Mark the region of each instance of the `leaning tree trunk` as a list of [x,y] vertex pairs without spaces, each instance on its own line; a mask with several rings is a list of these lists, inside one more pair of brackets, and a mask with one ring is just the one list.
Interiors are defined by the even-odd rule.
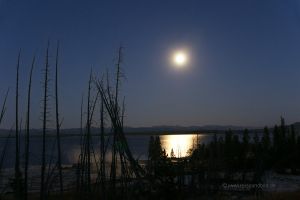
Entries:
[[[118,100],[119,91],[119,87],[121,75],[120,65],[122,60],[121,58],[122,54],[122,47],[119,48],[118,60],[116,65],[117,67],[115,91],[112,92],[110,87],[108,75],[107,76],[107,85],[105,86],[102,81],[96,81],[96,85],[107,112],[110,118],[112,124],[113,132],[112,157],[111,169],[110,180],[110,193],[112,200],[118,196],[122,195],[123,198],[129,198],[130,195],[126,189],[130,182],[129,181],[133,178],[138,181],[145,175],[145,171],[133,157],[128,145],[127,140],[124,134],[123,127],[124,109],[123,107],[123,112],[120,108]],[[121,171],[120,178],[121,190],[116,190],[116,174],[117,164],[119,160]]]

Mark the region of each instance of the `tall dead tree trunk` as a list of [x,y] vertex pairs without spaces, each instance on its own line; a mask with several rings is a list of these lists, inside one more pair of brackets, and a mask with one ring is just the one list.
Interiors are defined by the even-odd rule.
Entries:
[[101,100],[100,117],[101,134],[100,143],[100,167],[101,189],[103,195],[102,195],[105,200],[105,181],[106,177],[105,170],[105,152],[106,154],[105,147],[105,143],[104,120],[104,103],[102,99]]
[[91,189],[91,156],[90,158],[91,149],[90,145],[91,139],[91,109],[90,104],[91,88],[92,72],[90,73],[89,84],[88,92],[87,113],[87,191],[90,195]]
[[[120,108],[118,100],[120,79],[121,77],[121,71],[120,67],[122,59],[122,47],[120,47],[117,61],[116,84],[114,94],[110,91],[110,87],[109,78],[107,74],[107,84],[105,87],[102,81],[97,81],[96,84],[98,90],[104,103],[104,105],[109,116],[112,124],[113,131],[112,154],[112,159],[110,175],[110,197],[113,199],[117,197],[116,195],[120,195],[124,198],[129,198],[128,194],[126,189],[131,178],[135,178],[138,180],[145,175],[144,171],[138,163],[133,157],[128,145],[123,129],[123,125],[124,113],[125,109],[123,108],[122,113],[120,113]],[[117,164],[120,164],[121,173],[118,177],[121,185],[120,190],[116,190]]]
[[[0,162],[0,178],[2,174],[2,168],[4,161],[4,160],[6,153],[8,143],[11,135],[11,130],[8,137],[7,137],[1,153]],[[1,123],[4,117],[6,110],[6,104],[9,91],[9,88],[6,93],[4,101],[2,105],[0,116],[0,126],[1,124]]]
[[84,147],[85,137],[83,133],[83,98],[84,98],[82,94],[81,104],[80,113],[80,153],[77,166],[77,191],[80,191],[82,189],[83,183],[83,166],[84,160],[83,162],[84,155],[83,157],[84,151]]
[[123,48],[121,45],[118,50],[118,55],[116,67],[116,81],[115,96],[115,100],[116,112],[119,108],[117,107],[119,106],[118,101],[119,89],[121,74],[121,70],[120,66],[121,68],[122,56],[123,56],[122,53]]
[[48,80],[49,66],[49,40],[48,42],[46,53],[46,55],[44,81],[44,88],[43,107],[43,124],[42,143],[42,155],[41,174],[40,193],[40,199],[42,200],[46,199],[45,177],[46,165],[46,141],[47,121],[47,115],[48,91],[48,86],[49,78]]
[[83,144],[82,151],[83,149],[81,165],[82,183],[81,185],[82,189],[82,195],[81,199],[88,199],[90,198],[91,190],[91,143],[91,86],[92,76],[92,72],[91,70],[90,74],[88,86],[87,108],[87,113],[86,126],[85,133],[83,139]]
[[15,111],[16,111],[15,115],[16,119],[15,130],[15,172],[15,195],[16,199],[20,199],[22,197],[21,190],[21,178],[20,163],[20,159],[19,140],[19,77],[20,59],[21,51],[20,49],[18,56],[17,66],[16,77],[16,92]]
[[58,67],[59,49],[59,41],[57,44],[56,61],[55,81],[55,96],[56,120],[56,130],[57,144],[57,148],[58,158],[57,165],[59,173],[60,192],[61,194],[62,196],[63,190],[63,180],[62,171],[61,154],[61,150],[60,133],[60,125],[58,107]]
[[8,89],[5,96],[4,101],[2,105],[0,116],[0,125],[4,117],[6,110],[6,104],[9,91],[9,89]]
[[26,122],[26,126],[25,145],[25,160],[24,179],[24,193],[25,191],[24,199],[27,200],[28,198],[28,176],[29,158],[29,152],[30,134],[30,110],[31,96],[31,92],[32,78],[33,70],[35,62],[35,56],[34,56],[32,61],[29,78],[28,92],[27,97],[27,111]]
[[[113,111],[116,116],[119,112],[118,98],[119,92],[120,76],[121,72],[120,68],[122,59],[122,48],[121,46],[118,50],[118,54],[116,66],[116,76],[115,95],[113,100],[113,93],[112,95],[109,89],[110,88],[109,83],[109,78],[107,74],[107,92],[109,96],[110,100],[110,105],[114,111]],[[111,171],[110,175],[111,191],[112,195],[114,195],[115,191],[116,184],[116,180],[117,160],[117,150],[118,136],[117,131],[116,129],[112,129],[114,130],[113,138],[112,151],[112,156]],[[115,123],[113,120],[112,123]]]

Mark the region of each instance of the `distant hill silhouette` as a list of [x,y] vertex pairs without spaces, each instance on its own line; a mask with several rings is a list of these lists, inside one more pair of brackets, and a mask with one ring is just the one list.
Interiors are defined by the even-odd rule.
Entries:
[[[262,132],[263,127],[240,126],[228,125],[214,125],[192,126],[181,126],[177,125],[175,126],[163,125],[158,126],[144,127],[125,127],[124,129],[125,133],[129,134],[150,133],[156,134],[167,133],[174,133],[178,132],[179,133],[202,132],[224,132],[230,129],[236,132],[240,132],[247,128],[251,132]],[[61,132],[64,135],[79,135],[81,131],[80,132],[80,128],[70,128],[66,129],[62,129]],[[13,137],[14,130],[4,129],[0,129],[0,137],[5,137],[11,132]],[[300,122],[295,122],[290,125],[294,125],[296,133],[300,134]],[[41,134],[41,129],[31,129],[31,135],[37,135]],[[92,131],[93,134],[100,134],[100,129],[93,126]],[[48,135],[56,134],[55,129],[48,129]],[[105,132],[108,133],[110,132],[110,128],[106,128]],[[274,127],[269,127],[270,131],[272,131]],[[21,134],[26,132],[22,131]]]
[[[251,132],[263,132],[263,127],[240,126],[228,125],[215,125],[193,126],[178,126],[180,125],[175,126],[161,125],[162,126],[140,127],[125,127],[124,130],[126,134],[158,134],[179,133],[181,134],[195,132],[216,133],[214,132],[222,133],[230,129],[236,133],[242,133],[243,130],[247,128]],[[79,135],[81,132],[80,128],[69,128],[67,129],[62,129],[61,132],[62,135]],[[6,137],[11,132],[14,138],[14,130],[4,129],[0,129],[0,137]],[[42,129],[31,129],[31,136],[37,136],[42,134]],[[299,134],[300,132],[300,122],[296,122],[290,125],[294,125],[295,132]],[[93,126],[92,130],[92,134],[100,134],[100,129]],[[48,135],[55,135],[56,133],[55,129],[48,129]],[[110,132],[110,128],[106,128],[105,130],[106,134]],[[273,127],[269,127],[271,132],[273,129]],[[25,131],[22,131],[21,134],[25,133]]]
[[[228,125],[229,126],[223,125],[215,125],[193,126],[176,126],[160,125],[162,126],[140,127],[125,127],[124,129],[125,133],[129,134],[150,133],[156,134],[167,133],[179,133],[202,132],[225,132],[225,131],[230,129],[234,131],[240,131],[245,129],[246,128],[250,130],[260,130],[263,128],[255,127],[248,127]],[[61,132],[62,135],[79,135],[81,132],[80,128],[70,128],[68,129],[62,129]],[[11,131],[12,130],[5,129],[0,129],[0,137],[6,137]],[[40,129],[32,129],[31,132],[32,135],[40,135],[42,130]],[[95,127],[91,130],[93,134],[100,134],[100,129]],[[53,129],[48,129],[48,133],[49,135],[56,134],[56,131]],[[300,131],[300,122],[296,123],[295,123],[299,129]],[[105,132],[108,133],[110,132],[110,128],[106,128]],[[14,130],[11,132],[14,133]]]

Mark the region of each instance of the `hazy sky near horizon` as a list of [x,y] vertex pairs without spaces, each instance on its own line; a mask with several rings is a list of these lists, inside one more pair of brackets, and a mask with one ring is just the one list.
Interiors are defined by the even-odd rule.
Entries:
[[[2,103],[6,90],[10,87],[9,101],[5,118],[0,128],[10,128],[14,123],[14,103],[16,60],[19,49],[22,48],[20,87],[20,103],[23,121],[25,122],[26,94],[30,64],[34,53],[37,57],[37,64],[34,70],[32,102],[32,127],[41,128],[42,70],[44,64],[47,41],[50,40],[51,93],[54,93],[54,64],[56,41],[60,40],[60,112],[63,119],[63,128],[79,127],[81,95],[87,93],[87,83],[91,67],[99,75],[108,68],[113,72],[117,49],[121,43],[125,47],[123,69],[127,79],[122,82],[122,95],[126,95],[126,115],[125,122],[127,126],[178,125],[205,125],[209,124],[259,126],[272,125],[278,122],[281,115],[290,123],[300,120],[300,1],[296,0],[165,0],[104,0],[100,1],[92,0],[87,1],[79,0],[0,0],[0,102]],[[184,70],[177,70],[171,65],[169,58],[172,51],[183,48],[188,49],[190,61]],[[54,108],[53,103],[50,107],[50,127],[54,120]]]

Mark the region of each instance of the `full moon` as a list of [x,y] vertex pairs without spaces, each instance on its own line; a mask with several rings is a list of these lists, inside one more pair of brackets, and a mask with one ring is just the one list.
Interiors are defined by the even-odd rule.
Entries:
[[176,66],[181,67],[185,66],[187,63],[187,58],[188,58],[186,53],[182,51],[178,51],[174,53],[173,56],[173,62]]

